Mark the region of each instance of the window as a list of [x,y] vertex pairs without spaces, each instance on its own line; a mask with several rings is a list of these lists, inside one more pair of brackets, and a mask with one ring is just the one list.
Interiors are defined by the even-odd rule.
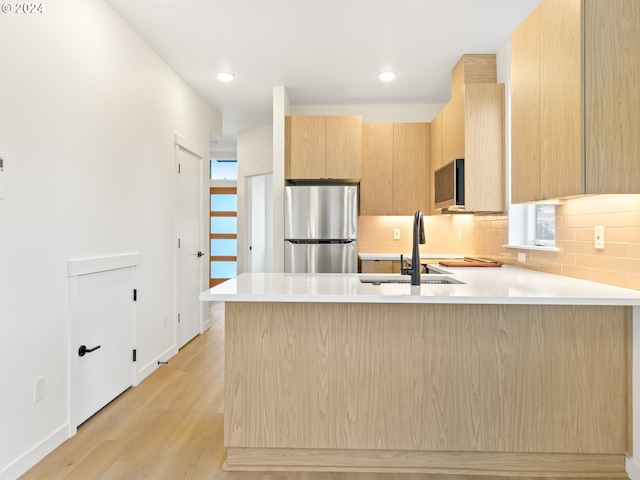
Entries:
[[238,176],[237,169],[237,161],[230,159],[221,159],[217,160],[210,160],[210,180],[237,180]]
[[230,278],[237,276],[237,162],[233,160],[211,160],[210,167],[211,186],[210,191],[210,286],[214,286]]
[[555,246],[555,205],[550,205],[542,204],[540,205],[532,205],[532,211],[528,215],[528,217],[532,217],[532,223],[527,231],[532,231],[528,236],[527,240],[537,246]]
[[539,249],[551,249],[556,250],[555,245],[555,208],[556,204],[535,204],[533,205],[511,205],[508,214],[509,242],[508,247]]
[[237,275],[237,189],[233,187],[211,187],[210,191],[211,203],[210,222],[210,286],[214,286]]

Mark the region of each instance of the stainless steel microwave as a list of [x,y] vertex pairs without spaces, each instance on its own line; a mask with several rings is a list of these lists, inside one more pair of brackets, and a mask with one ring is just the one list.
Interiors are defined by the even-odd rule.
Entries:
[[464,196],[464,159],[456,159],[435,171],[434,178],[434,188],[435,206],[437,209],[460,210],[464,210],[465,199]]

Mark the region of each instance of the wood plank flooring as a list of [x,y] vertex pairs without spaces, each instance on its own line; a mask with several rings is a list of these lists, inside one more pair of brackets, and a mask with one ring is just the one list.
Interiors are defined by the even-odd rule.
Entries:
[[[239,480],[488,480],[488,476],[477,477],[456,475],[291,472],[224,472],[220,470],[226,456],[223,441],[223,418],[224,318],[218,307],[214,312],[211,329],[188,344],[176,356],[136,387],[128,390],[80,427],[77,434],[62,445],[22,476],[20,480],[135,480],[144,479],[163,480],[182,479]],[[516,480],[510,477],[498,477],[502,480]]]

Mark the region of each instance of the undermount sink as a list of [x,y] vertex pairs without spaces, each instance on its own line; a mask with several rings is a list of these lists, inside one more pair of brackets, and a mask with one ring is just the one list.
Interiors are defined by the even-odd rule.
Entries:
[[[393,274],[360,274],[359,279],[361,283],[368,283],[376,285],[391,283],[406,284],[411,283],[411,276],[407,275]],[[436,274],[430,273],[430,274],[421,274],[421,284],[463,284],[464,282],[440,273]]]

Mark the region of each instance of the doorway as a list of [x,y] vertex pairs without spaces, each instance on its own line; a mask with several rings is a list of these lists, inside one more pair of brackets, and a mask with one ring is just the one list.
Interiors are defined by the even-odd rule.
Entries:
[[203,289],[201,285],[201,267],[204,254],[201,250],[202,186],[201,167],[203,159],[181,146],[176,144],[176,178],[177,206],[176,210],[177,222],[176,287],[176,347],[179,349],[201,332],[201,305],[199,299],[199,294]]
[[135,267],[131,266],[92,273],[69,275],[70,347],[71,378],[70,383],[70,437],[76,433],[77,427],[134,384],[135,372],[134,365],[135,303]]
[[273,261],[271,253],[273,249],[273,174],[265,174],[248,177],[246,181],[247,213],[247,232],[249,251],[247,266],[247,271],[255,273],[273,272]]

